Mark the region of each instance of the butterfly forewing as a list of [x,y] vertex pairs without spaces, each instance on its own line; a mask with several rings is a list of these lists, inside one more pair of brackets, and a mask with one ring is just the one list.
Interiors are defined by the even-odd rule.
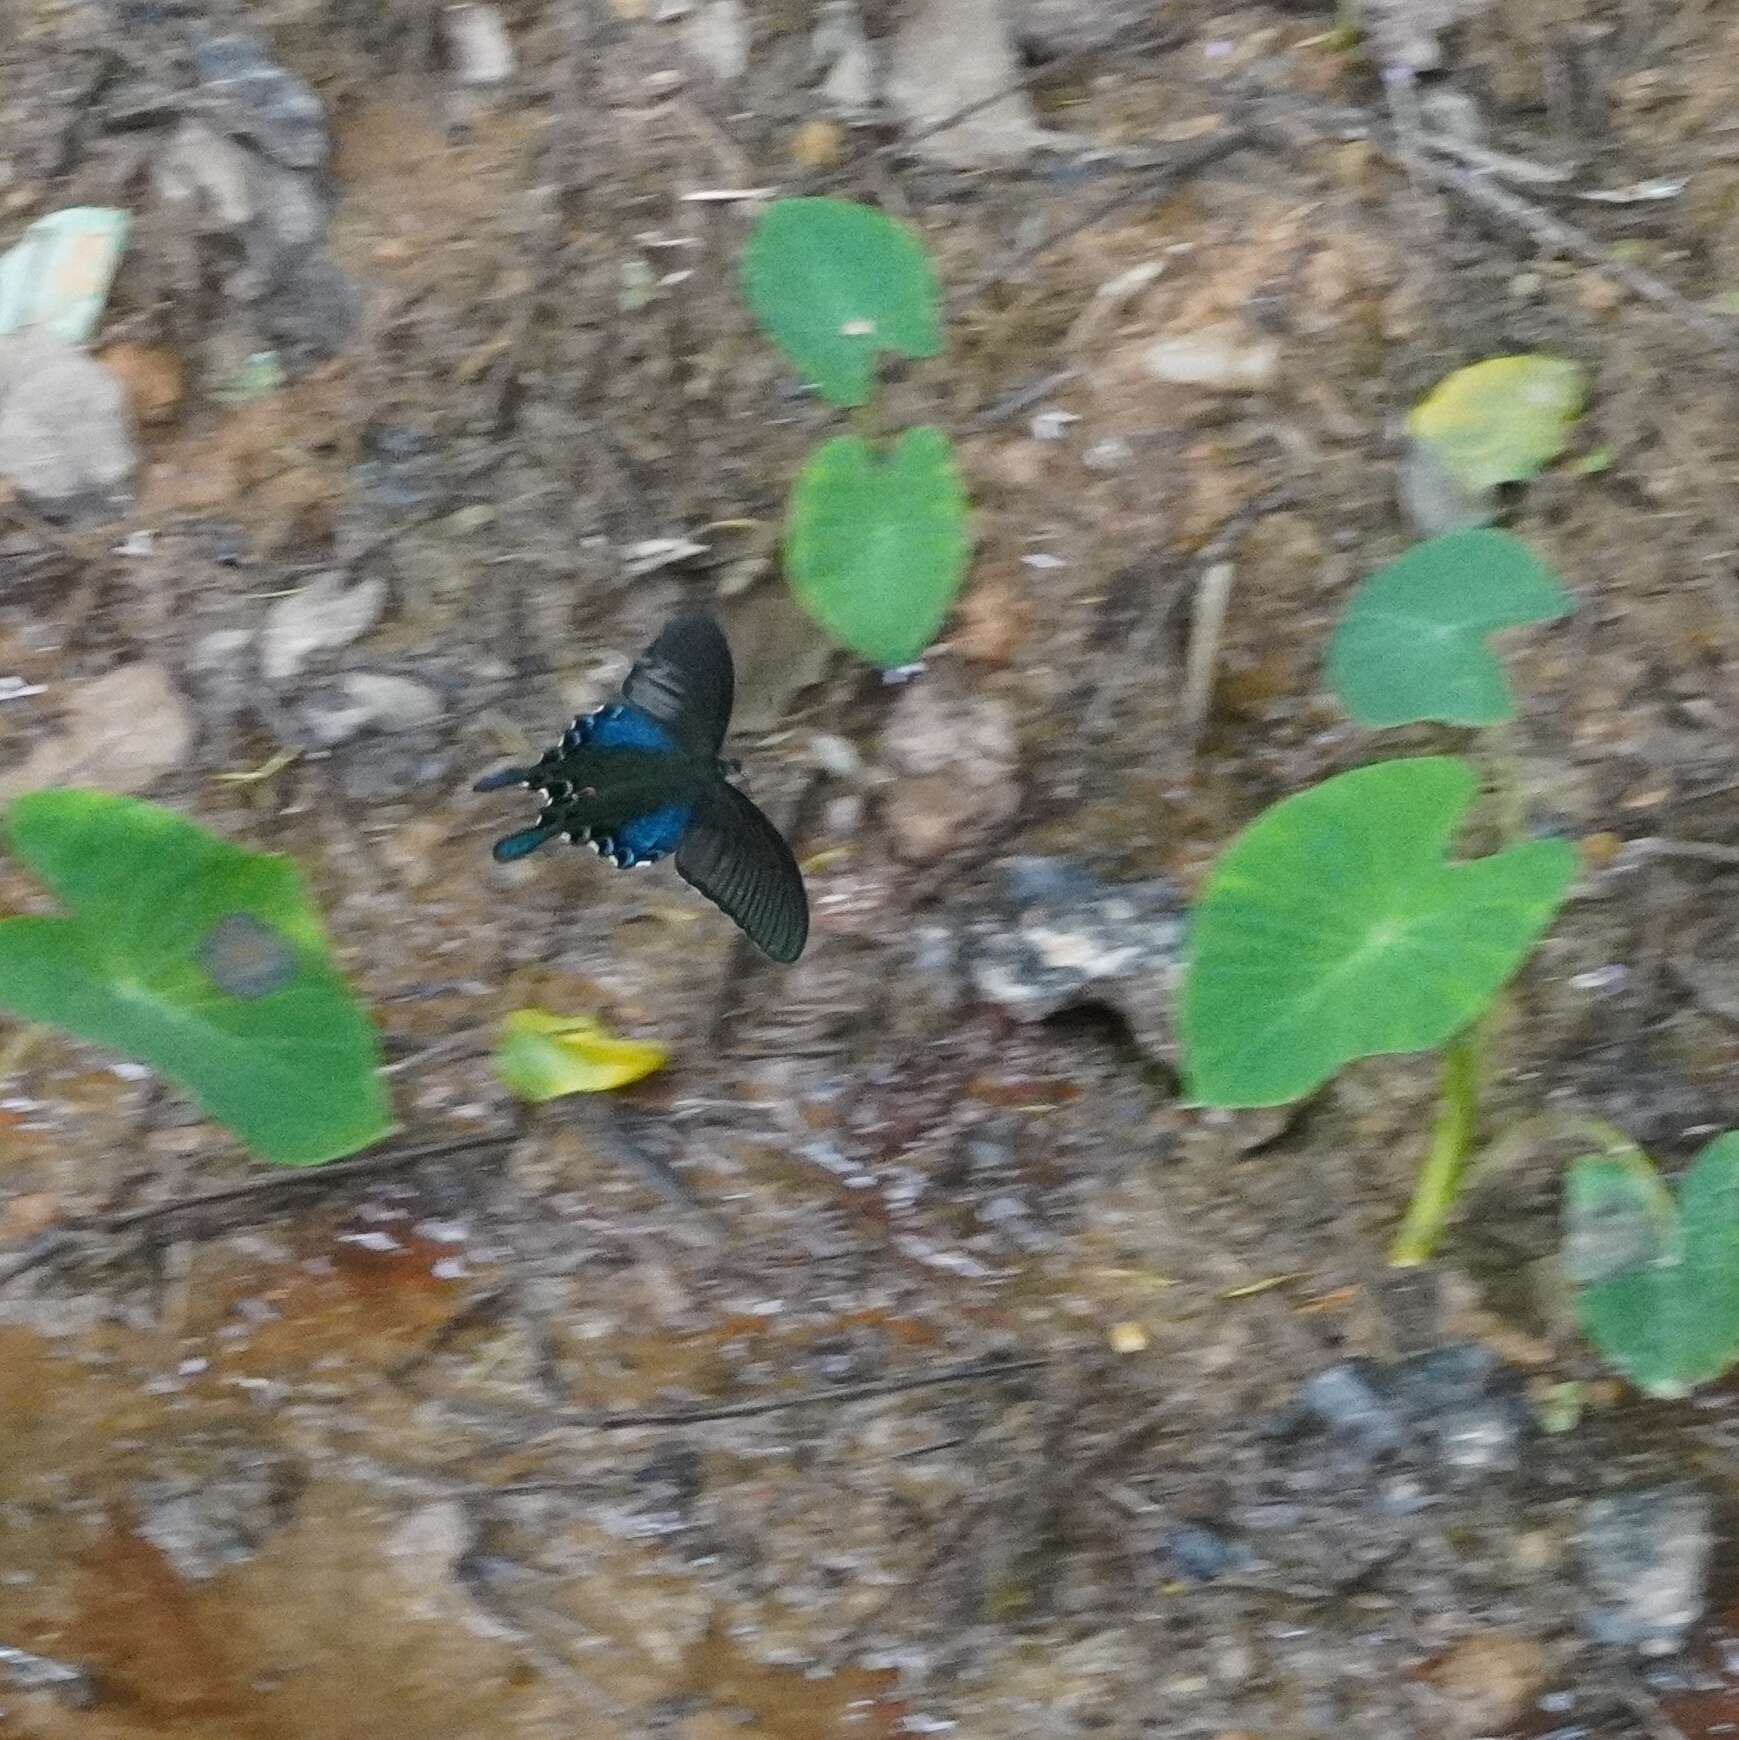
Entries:
[[683,878],[714,902],[771,958],[782,963],[794,961],[802,952],[808,933],[808,908],[802,878],[789,847],[776,828],[743,792],[721,782],[707,791],[696,806],[692,822],[676,853],[676,868]]
[[733,704],[734,680],[732,657],[722,631],[709,615],[693,614],[676,617],[668,623],[633,666],[621,690],[624,699],[667,728],[680,747],[689,754],[709,760],[717,756],[723,744]]

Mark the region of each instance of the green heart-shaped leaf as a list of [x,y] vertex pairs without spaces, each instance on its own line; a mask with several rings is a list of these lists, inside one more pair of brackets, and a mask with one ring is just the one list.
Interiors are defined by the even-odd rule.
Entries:
[[941,350],[936,277],[916,233],[874,208],[846,200],[818,197],[780,200],[770,204],[751,231],[740,265],[745,296],[759,323],[800,375],[834,405],[863,405],[872,391],[876,355],[885,350],[914,358],[934,356]]
[[1197,1103],[1233,1108],[1279,1104],[1303,1097],[1353,1058],[1434,1048],[1479,1015],[1549,925],[1575,874],[1574,850],[1562,840],[1526,841],[1479,860],[1449,863],[1444,856],[1477,788],[1472,768],[1454,757],[1426,757],[1380,763],[1340,775],[1272,806],[1235,837],[1215,864],[1192,915],[1180,1023],[1188,1085]]
[[784,566],[794,594],[806,610],[840,645],[883,667],[914,661],[936,637],[967,569],[966,498],[947,437],[933,427],[907,430],[883,458],[860,436],[840,436],[819,446],[803,467],[790,497],[784,536]]
[[1428,446],[1465,489],[1476,491],[1533,477],[1561,452],[1586,396],[1586,376],[1578,364],[1544,355],[1524,354],[1487,359],[1449,374],[1409,415],[1406,428],[1414,439]]
[[321,929],[296,868],[286,859],[239,849],[162,807],[88,790],[33,792],[14,801],[5,815],[9,844],[71,911],[67,917],[0,920],[0,1005],[29,1021],[49,1023],[140,1060],[183,1084],[204,1110],[267,1160],[314,1165],[377,1141],[391,1126],[374,1027],[329,962]]
[[1678,1397],[1724,1373],[1739,1350],[1739,1136],[1728,1132],[1707,1144],[1683,1179],[1676,1206],[1648,1160],[1638,1152],[1583,1156],[1571,1168],[1564,1203],[1566,1274],[1576,1286],[1576,1313],[1583,1332],[1599,1351],[1640,1389],[1658,1397]]
[[1509,718],[1514,708],[1501,665],[1485,643],[1495,630],[1561,618],[1572,608],[1572,601],[1552,574],[1521,541],[1501,530],[1473,529],[1451,532],[1417,545],[1370,576],[1357,590],[1339,622],[1326,656],[1329,682],[1355,720],[1376,729],[1427,720],[1463,726],[1487,726]]

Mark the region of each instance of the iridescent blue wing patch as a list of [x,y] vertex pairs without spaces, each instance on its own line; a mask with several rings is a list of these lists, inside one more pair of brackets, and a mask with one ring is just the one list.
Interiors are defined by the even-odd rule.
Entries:
[[809,920],[805,890],[799,869],[783,836],[745,794],[722,781],[701,796],[676,854],[676,868],[682,877],[721,908],[771,958],[784,964],[796,960],[806,944]]
[[587,743],[605,749],[641,749],[671,753],[680,747],[669,729],[636,706],[623,702],[617,702],[576,718],[565,734],[559,747],[561,751],[570,751]]
[[694,757],[710,760],[720,754],[734,701],[734,667],[729,647],[719,626],[708,614],[694,613],[672,618],[632,667],[622,688],[622,698],[647,719],[667,728],[678,747]]
[[663,804],[621,823],[608,833],[593,833],[590,842],[601,856],[610,857],[620,869],[655,862],[676,849],[690,824],[694,806],[686,803]]

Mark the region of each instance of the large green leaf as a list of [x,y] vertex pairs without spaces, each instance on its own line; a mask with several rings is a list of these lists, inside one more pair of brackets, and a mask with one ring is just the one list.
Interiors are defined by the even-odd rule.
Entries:
[[784,535],[785,569],[794,594],[811,616],[840,644],[879,665],[896,666],[915,660],[937,635],[966,571],[969,552],[965,495],[946,435],[933,427],[907,430],[883,458],[860,436],[840,436],[821,445],[808,459],[791,493]]
[[265,1158],[287,1164],[312,1164],[357,1150],[384,1135],[391,1125],[374,1027],[328,960],[322,928],[290,861],[237,848],[162,807],[92,791],[33,792],[14,801],[5,815],[9,845],[70,910],[67,917],[0,920],[0,1005],[27,1020],[50,1023],[145,1062],[184,1085],[203,1109]]
[[1477,787],[1472,768],[1454,757],[1427,757],[1380,763],[1343,774],[1270,807],[1235,838],[1216,862],[1192,915],[1180,1020],[1188,1087],[1199,1104],[1237,1107],[1279,1104],[1304,1096],[1353,1058],[1434,1048],[1480,1014],[1549,924],[1575,876],[1574,850],[1562,840],[1529,841],[1475,861],[1445,862],[1445,854]]
[[1328,679],[1350,714],[1363,725],[1380,728],[1427,720],[1466,726],[1487,726],[1509,718],[1514,708],[1501,665],[1485,644],[1488,636],[1498,629],[1557,619],[1570,612],[1572,601],[1549,570],[1520,540],[1501,530],[1473,529],[1451,532],[1417,545],[1370,576],[1353,595],[1331,641],[1327,657]]
[[831,402],[848,407],[863,404],[871,394],[877,353],[887,350],[917,359],[940,352],[937,279],[916,233],[874,208],[846,200],[814,197],[779,200],[768,206],[750,234],[741,262],[743,290],[758,321],[800,374]]
[[1582,1330],[1603,1355],[1641,1389],[1655,1396],[1678,1397],[1724,1373],[1739,1350],[1739,1136],[1728,1132],[1707,1144],[1683,1180],[1676,1205],[1646,1158],[1637,1152],[1582,1157],[1571,1168],[1565,1198],[1565,1270],[1576,1287],[1576,1311]]
[[1562,450],[1587,394],[1586,374],[1576,363],[1544,355],[1524,354],[1491,358],[1452,372],[1410,412],[1407,423],[1408,434],[1428,447],[1464,488],[1473,491],[1532,478]]

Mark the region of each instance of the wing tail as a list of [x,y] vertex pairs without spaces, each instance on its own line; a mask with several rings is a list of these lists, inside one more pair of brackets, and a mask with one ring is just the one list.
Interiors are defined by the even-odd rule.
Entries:
[[525,785],[530,781],[536,770],[529,767],[509,767],[483,777],[475,781],[471,789],[475,792],[488,792],[518,785]]

